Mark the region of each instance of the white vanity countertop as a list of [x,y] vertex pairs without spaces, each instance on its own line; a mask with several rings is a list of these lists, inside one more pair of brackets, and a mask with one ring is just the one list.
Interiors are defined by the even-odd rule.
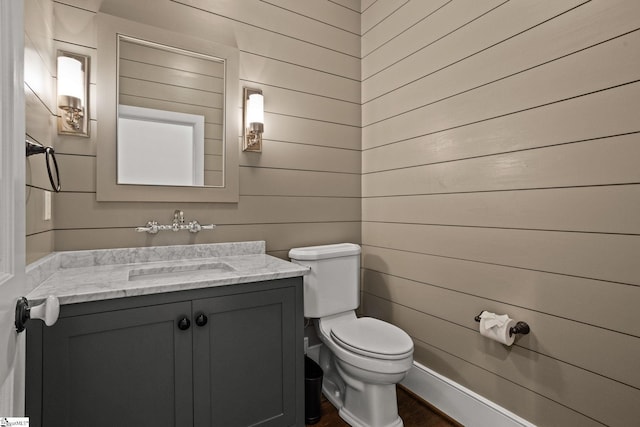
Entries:
[[203,288],[302,276],[309,271],[307,267],[296,264],[265,254],[265,242],[229,243],[85,251],[55,252],[27,267],[27,278],[34,289],[26,296],[31,304],[38,303],[50,295],[56,296],[61,304],[67,304]]

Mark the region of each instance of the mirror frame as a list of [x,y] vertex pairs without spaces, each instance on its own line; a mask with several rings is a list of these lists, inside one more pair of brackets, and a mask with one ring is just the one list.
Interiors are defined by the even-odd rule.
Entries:
[[[98,12],[97,16],[98,30],[98,49],[97,112],[98,128],[96,168],[97,201],[178,202],[230,202],[237,203],[239,198],[239,170],[238,155],[240,139],[239,116],[239,52],[237,48],[223,45],[156,27]],[[117,90],[118,50],[117,45],[118,35],[123,35],[219,58],[225,60],[224,143],[224,184],[220,187],[203,187],[121,184],[117,184],[117,139],[118,95]]]

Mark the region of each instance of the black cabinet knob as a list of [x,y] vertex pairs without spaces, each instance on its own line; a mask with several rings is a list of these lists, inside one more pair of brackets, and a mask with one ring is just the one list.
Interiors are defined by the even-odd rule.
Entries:
[[195,321],[198,326],[200,327],[205,326],[208,320],[207,316],[203,313],[201,313],[196,317]]
[[190,325],[190,320],[185,316],[178,320],[178,328],[181,330],[185,330],[189,329]]

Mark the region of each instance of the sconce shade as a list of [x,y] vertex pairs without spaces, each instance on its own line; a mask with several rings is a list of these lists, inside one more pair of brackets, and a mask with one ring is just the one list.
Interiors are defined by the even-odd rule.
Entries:
[[89,99],[89,83],[88,79],[89,73],[89,56],[59,50],[57,53],[57,79],[58,133],[61,134],[89,137],[89,113],[87,104]]
[[248,100],[247,107],[247,122],[251,125],[255,123],[264,124],[264,99],[262,94],[255,93],[250,95]]
[[[81,62],[77,59],[65,56],[59,56],[57,59],[57,83],[59,107],[70,107],[81,108],[84,103],[84,74]],[[80,106],[70,105],[79,102],[74,100],[69,100],[69,97],[75,98],[79,100]]]

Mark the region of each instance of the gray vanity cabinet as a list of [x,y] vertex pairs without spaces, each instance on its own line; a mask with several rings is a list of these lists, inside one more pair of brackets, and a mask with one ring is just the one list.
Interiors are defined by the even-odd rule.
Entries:
[[[166,304],[98,312],[60,318],[53,327],[41,329],[41,348],[33,341],[35,325],[28,325],[28,376],[33,366],[31,362],[36,353],[41,358],[42,368],[41,394],[42,398],[42,424],[37,423],[37,417],[31,424],[46,426],[87,426],[112,425],[120,417],[133,425],[174,426],[191,426],[193,415],[188,409],[191,402],[191,334],[175,327],[176,319],[190,312],[190,302],[179,302]],[[27,382],[27,397],[28,410],[32,410],[32,382]],[[33,419],[35,414],[27,413]]]
[[120,425],[153,426],[300,426],[304,425],[302,301],[300,277],[271,281],[62,306],[60,319],[53,327],[43,327],[41,322],[29,324],[27,330],[27,412],[32,426],[94,427]]

